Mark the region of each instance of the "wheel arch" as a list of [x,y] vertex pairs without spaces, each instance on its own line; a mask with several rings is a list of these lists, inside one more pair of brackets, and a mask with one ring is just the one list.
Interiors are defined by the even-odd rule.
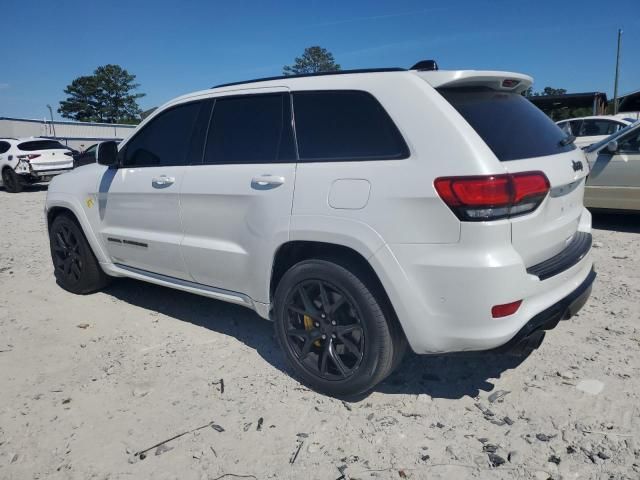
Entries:
[[333,262],[349,270],[369,287],[374,296],[380,299],[380,303],[390,324],[392,334],[396,340],[401,352],[398,357],[398,361],[402,357],[407,339],[404,329],[389,295],[388,294],[380,277],[371,263],[362,253],[351,247],[340,244],[328,242],[305,240],[291,240],[281,245],[275,253],[273,260],[269,295],[272,306],[277,287],[284,274],[293,266],[302,261],[315,259]]
[[77,222],[82,231],[99,263],[111,263],[108,256],[94,233],[89,221],[85,213],[80,206],[75,203],[80,203],[72,197],[64,196],[57,194],[54,199],[47,198],[46,221],[48,230],[56,217],[62,214],[67,214]]
[[393,305],[380,278],[371,264],[364,255],[353,248],[341,244],[325,242],[304,240],[292,240],[281,245],[275,253],[272,266],[269,289],[270,301],[273,301],[274,295],[278,285],[284,274],[293,266],[301,261],[315,259],[333,262],[349,270],[366,281],[375,294],[379,296],[396,323],[398,318]]

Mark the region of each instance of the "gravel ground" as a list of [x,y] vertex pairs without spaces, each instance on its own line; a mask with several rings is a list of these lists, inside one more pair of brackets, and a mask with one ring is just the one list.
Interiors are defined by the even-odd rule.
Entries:
[[54,282],[42,212],[46,189],[32,189],[20,194],[0,194],[0,479],[199,479],[244,478],[267,479],[529,478],[538,479],[640,479],[640,217],[596,215],[594,252],[598,274],[592,297],[578,316],[550,331],[541,348],[525,358],[484,354],[442,357],[407,356],[399,370],[372,393],[356,402],[348,403],[317,395],[290,377],[268,323],[243,308],[139,282],[120,279],[104,292],[78,297],[61,290]]

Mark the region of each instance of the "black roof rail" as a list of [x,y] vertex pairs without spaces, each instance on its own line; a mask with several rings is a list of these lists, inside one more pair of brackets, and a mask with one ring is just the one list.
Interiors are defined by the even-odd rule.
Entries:
[[408,71],[403,68],[372,68],[370,69],[360,69],[344,70],[332,72],[324,72],[304,74],[275,76],[228,83],[216,85],[210,88],[218,88],[244,84],[261,82],[285,79],[311,77],[335,75],[355,74],[362,73],[393,72]]

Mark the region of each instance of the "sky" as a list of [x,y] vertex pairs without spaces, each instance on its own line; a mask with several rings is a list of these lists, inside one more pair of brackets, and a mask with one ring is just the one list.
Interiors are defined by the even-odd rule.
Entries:
[[640,89],[640,0],[543,0],[526,2],[502,0],[395,1],[359,0],[208,1],[122,0],[101,1],[41,0],[2,0],[3,23],[0,49],[0,116],[40,119],[48,115],[47,103],[53,107],[55,119],[61,119],[56,110],[65,96],[63,90],[75,77],[91,74],[98,65],[119,64],[138,77],[139,91],[147,95],[138,102],[143,110],[162,104],[174,97],[221,83],[282,74],[282,65],[289,64],[309,46],[319,45],[331,51],[343,69],[375,67],[409,67],[421,59],[436,59],[441,69],[488,69],[524,72],[534,77],[534,91],[550,86],[574,92],[601,91],[613,96],[617,29],[624,29],[619,91],[624,93]]

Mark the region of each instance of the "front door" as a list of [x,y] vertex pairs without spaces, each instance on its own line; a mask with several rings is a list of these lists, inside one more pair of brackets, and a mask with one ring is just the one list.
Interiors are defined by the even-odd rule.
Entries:
[[98,193],[101,235],[112,261],[117,264],[182,279],[190,279],[180,253],[182,230],[180,215],[180,190],[183,182],[186,164],[190,163],[192,154],[199,160],[202,155],[191,151],[199,131],[195,126],[201,111],[210,108],[210,104],[203,102],[193,102],[172,107],[156,115],[125,143],[119,153],[120,167],[106,170],[101,180]]
[[188,167],[183,180],[181,199],[181,208],[184,231],[182,251],[188,270],[196,282],[211,286],[245,294],[257,301],[267,302],[271,259],[277,246],[287,241],[295,180],[296,160],[289,93],[281,88],[252,90],[216,98],[208,132],[203,165]]

